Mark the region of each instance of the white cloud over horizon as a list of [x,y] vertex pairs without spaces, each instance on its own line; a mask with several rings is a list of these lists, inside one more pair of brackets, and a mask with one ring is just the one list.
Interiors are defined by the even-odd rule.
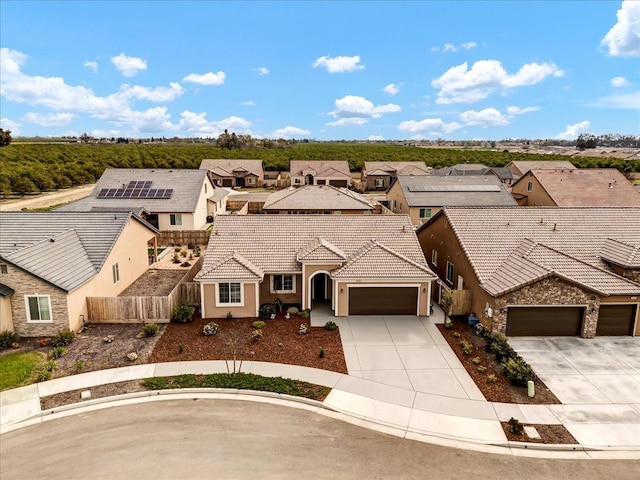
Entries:
[[484,127],[493,126],[502,126],[510,124],[510,118],[506,115],[503,114],[494,108],[487,108],[480,111],[469,110],[461,113],[460,117],[465,126],[480,126]]
[[130,57],[122,53],[117,56],[111,57],[111,60],[117,70],[125,76],[130,77],[136,76],[140,71],[147,69],[147,62],[139,57]]
[[174,127],[176,131],[192,136],[203,137],[216,137],[223,133],[225,129],[232,131],[238,134],[251,134],[251,122],[241,117],[231,116],[218,121],[208,121],[206,112],[195,113],[187,110],[182,112],[180,121]]
[[567,125],[565,131],[555,136],[555,139],[564,140],[573,140],[577,138],[581,133],[586,133],[592,124],[587,120],[571,125]]
[[[421,134],[425,133],[431,137],[441,136],[449,134],[463,127],[459,123],[455,122],[446,123],[440,118],[428,118],[420,121],[415,121],[413,120],[401,122],[398,126],[398,130],[404,133],[413,134]],[[413,139],[424,139],[422,138],[412,138]]]
[[370,135],[367,139],[370,141],[383,141],[386,139],[381,135]]
[[252,68],[251,70],[258,73],[260,76],[264,76],[270,74],[270,70],[267,68],[263,66],[264,67],[260,67]]
[[283,138],[287,139],[293,136],[305,136],[311,134],[310,130],[300,128],[293,126],[286,126],[286,127],[278,129],[273,132],[273,137]]
[[220,85],[224,84],[226,78],[226,74],[222,71],[218,71],[217,73],[209,72],[204,74],[200,74],[192,73],[184,77],[182,81],[184,82],[197,84],[202,85]]
[[325,67],[329,73],[336,73],[353,72],[358,70],[365,69],[364,65],[360,64],[360,56],[356,55],[354,56],[336,56],[338,57],[324,56],[320,57],[314,61],[312,65],[314,68]]
[[610,56],[618,57],[635,57],[640,56],[640,3],[636,0],[624,0],[620,8],[617,12],[617,22],[607,33],[601,41],[600,46],[606,48]]
[[347,95],[339,99],[335,100],[335,110],[329,113],[338,120],[326,124],[332,126],[361,125],[367,123],[369,119],[375,118],[379,118],[384,114],[398,112],[402,109],[399,105],[393,104],[379,105],[375,106],[372,102],[361,96]]
[[76,114],[68,112],[52,113],[41,113],[29,112],[22,117],[23,121],[36,124],[42,126],[62,126],[67,125],[73,121],[77,116]]
[[83,66],[88,68],[94,72],[95,73],[97,73],[98,69],[98,63],[95,61],[90,61],[88,60],[84,62]]
[[241,105],[246,106],[255,106],[256,104],[255,102],[250,100],[246,100],[241,102]]
[[461,49],[466,50],[470,50],[477,47],[477,43],[473,41],[465,42],[456,45],[448,42],[441,46],[435,46],[430,49],[433,52],[440,52],[444,53],[451,52],[456,52]]
[[467,62],[451,68],[442,75],[431,82],[432,87],[439,89],[436,102],[441,104],[464,103],[473,103],[484,99],[496,91],[537,84],[548,76],[561,77],[565,73],[554,64],[544,63],[540,64],[536,63],[525,64],[515,74],[509,75],[498,60],[478,60],[469,68]]
[[381,90],[391,95],[392,96],[394,96],[400,92],[400,89],[403,84],[397,84],[391,83],[387,85]]
[[4,129],[5,130],[10,130],[11,132],[14,136],[19,134],[20,132],[20,128],[22,125],[21,123],[13,121],[7,118],[0,118],[0,128]]

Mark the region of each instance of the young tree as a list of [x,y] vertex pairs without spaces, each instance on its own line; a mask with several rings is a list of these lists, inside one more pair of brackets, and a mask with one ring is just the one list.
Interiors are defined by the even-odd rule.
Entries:
[[11,132],[10,130],[4,130],[0,127],[0,147],[8,146],[11,142],[12,141]]

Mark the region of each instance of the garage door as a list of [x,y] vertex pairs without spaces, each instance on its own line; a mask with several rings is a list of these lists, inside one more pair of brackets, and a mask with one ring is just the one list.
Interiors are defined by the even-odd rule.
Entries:
[[337,187],[347,187],[349,182],[345,179],[346,180],[329,180],[329,185]]
[[597,327],[596,332],[596,336],[620,336],[633,335],[633,329],[636,313],[636,305],[632,304],[626,305],[607,305],[601,304],[600,307]]
[[584,314],[584,307],[508,307],[506,332],[506,336],[579,336],[581,333]]
[[349,288],[349,315],[417,315],[417,309],[418,289],[415,287],[359,287],[357,288]]

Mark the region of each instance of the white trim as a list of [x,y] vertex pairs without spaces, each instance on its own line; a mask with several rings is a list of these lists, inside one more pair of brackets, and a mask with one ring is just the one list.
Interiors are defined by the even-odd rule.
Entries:
[[[26,311],[27,323],[40,324],[53,323],[53,313],[52,308],[51,299],[49,294],[41,294],[36,293],[32,294],[24,294],[25,307]],[[31,320],[31,314],[28,299],[34,297],[39,298],[45,296],[49,305],[50,320]],[[38,309],[40,314],[40,304],[38,304]]]
[[[445,268],[445,282],[453,287],[454,283],[454,278],[455,268],[453,264],[453,263],[448,260],[447,261]],[[448,278],[449,265],[451,265],[451,279]]]
[[200,282],[201,305],[201,317],[203,318],[207,318],[206,316],[205,305],[205,301],[204,288],[205,282]]
[[[632,332],[633,332],[631,336],[636,337],[635,332],[637,327],[640,320],[640,302],[635,302],[631,301],[627,302],[604,302],[600,301],[598,316],[598,322],[600,319],[600,309],[602,306],[613,305],[635,305],[636,307],[635,317]],[[597,324],[596,327],[597,329]]]
[[349,293],[351,288],[379,288],[377,287],[386,288],[402,287],[407,288],[417,288],[417,300],[415,316],[419,316],[421,292],[420,289],[421,284],[378,284],[374,283],[362,284],[350,284],[346,283],[347,290],[346,292],[347,296],[346,298],[347,312],[349,307]]
[[[327,274],[330,280],[334,281],[333,280],[329,271],[321,270],[317,270],[307,279],[308,283],[308,285],[307,306],[308,307],[304,308],[304,304],[302,309],[311,309],[312,307],[312,280],[317,274],[322,273]],[[325,286],[325,293],[326,291],[326,284]],[[304,269],[304,264],[303,267]]]
[[[215,303],[216,307],[244,307],[244,287],[245,283],[236,281],[221,281],[215,283]],[[224,303],[219,300],[219,284],[240,284],[240,303],[230,302],[226,302]],[[231,292],[229,292],[230,300],[231,298]],[[229,291],[231,288],[229,286]]]
[[113,283],[115,284],[119,283],[120,280],[119,265],[117,261],[116,263],[112,264],[112,275]]

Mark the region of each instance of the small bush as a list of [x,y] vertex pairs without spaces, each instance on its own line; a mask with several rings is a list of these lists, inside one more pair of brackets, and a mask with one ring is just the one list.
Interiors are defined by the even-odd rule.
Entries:
[[453,333],[453,336],[456,338],[460,338],[461,336],[461,334],[460,333],[456,331],[456,332]]
[[228,319],[232,319],[233,317],[233,313],[232,315],[231,311],[228,311],[226,316],[227,318]]
[[106,343],[111,343],[115,340],[115,336],[113,335],[108,335],[104,337],[103,338],[103,342]]
[[37,382],[41,382],[50,380],[52,375],[51,372],[43,369],[38,371],[36,377]]
[[174,252],[178,253],[179,252],[183,249],[182,248],[181,246],[175,246],[174,248]]
[[300,324],[299,330],[299,334],[302,335],[307,334],[308,330],[305,324]]
[[214,322],[210,322],[203,326],[203,334],[206,336],[216,335],[217,334],[219,330],[219,325]]
[[178,353],[181,354],[183,353],[185,349],[185,345],[183,343],[179,343],[178,348]]
[[0,350],[4,350],[10,348],[11,344],[18,341],[19,339],[18,335],[10,331],[7,330],[0,332]]
[[78,360],[74,365],[76,372],[80,372],[83,370],[84,366],[84,362],[82,360]]
[[498,362],[501,362],[503,359],[516,356],[516,353],[508,343],[507,339],[503,336],[499,334],[491,334],[486,337],[486,339],[489,344],[489,348],[492,353],[494,353]]
[[151,323],[147,323],[143,326],[142,330],[144,335],[148,337],[154,336],[158,331],[159,327],[156,323],[152,322]]
[[497,379],[496,375],[492,374],[489,374],[487,377],[487,381],[490,383],[496,383]]
[[301,316],[302,314],[303,318],[308,319],[310,318],[310,314],[308,310],[307,312],[306,310],[301,313]]
[[266,324],[264,321],[259,320],[252,322],[252,327],[255,329],[261,329],[265,328]]
[[135,352],[131,352],[126,355],[126,357],[127,359],[132,362],[136,361],[138,358],[138,354]]
[[338,326],[337,325],[334,321],[327,321],[325,324],[324,329],[329,331],[333,331],[337,330]]
[[42,367],[43,369],[48,372],[53,372],[58,369],[58,363],[53,360],[49,360],[43,363]]
[[60,346],[52,349],[49,354],[49,358],[52,359],[57,359],[65,356],[68,352],[67,348]]
[[508,422],[508,430],[511,434],[520,435],[523,433],[524,427],[518,420],[512,417],[511,417]]
[[449,330],[454,328],[453,322],[449,321],[451,320],[447,318],[447,320],[444,325],[445,329],[447,329]]
[[473,360],[471,360],[473,364],[478,365],[482,362],[481,361],[480,357],[476,357],[478,356],[475,357],[471,359]]
[[257,341],[261,339],[263,335],[261,330],[257,329],[253,331],[252,330],[251,337],[253,341]]
[[147,378],[142,381],[142,385],[146,388],[153,390],[161,390],[166,388],[168,383],[167,378],[163,377],[153,377],[151,378]]
[[187,251],[183,249],[184,250],[182,250],[179,252],[180,256],[185,257],[187,256]]
[[291,315],[297,314],[299,313],[299,309],[296,307],[290,307],[287,309],[287,313],[289,313]]
[[185,261],[180,265],[183,267],[190,267],[191,265],[191,263],[187,261]]
[[473,351],[473,347],[471,343],[466,340],[463,340],[459,343],[462,347],[463,353],[468,356],[472,355]]
[[194,308],[181,302],[174,307],[171,318],[171,322],[182,323],[187,323],[192,321],[195,310]]
[[487,367],[483,366],[484,365],[480,365],[477,367],[477,371],[480,373],[483,373],[487,371]]
[[320,353],[318,353],[318,358],[324,358],[324,348],[320,347]]
[[52,338],[52,345],[56,347],[65,346],[69,345],[74,340],[76,336],[75,332],[68,329],[63,329],[56,334]]
[[179,257],[178,253],[174,253],[172,257],[172,263],[176,264],[181,263],[181,261]]
[[532,370],[529,364],[519,357],[515,358],[509,358],[501,363],[504,372],[506,376],[512,384],[520,386],[525,386],[532,377]]

